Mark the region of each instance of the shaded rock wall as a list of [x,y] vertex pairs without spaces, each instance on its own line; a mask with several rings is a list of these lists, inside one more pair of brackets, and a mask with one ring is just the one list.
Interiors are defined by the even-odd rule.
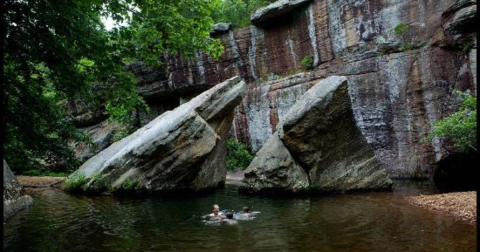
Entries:
[[[166,66],[156,69],[150,69],[140,64],[132,65],[131,70],[135,72],[139,81],[140,91],[156,112],[148,116],[143,114],[144,123],[172,107],[178,106],[177,100],[188,100],[191,96],[235,75],[239,75],[249,83],[249,92],[235,112],[234,129],[235,135],[239,140],[251,145],[254,150],[259,150],[273,132],[278,122],[295,102],[314,82],[332,75],[347,75],[356,122],[377,156],[386,166],[391,177],[431,177],[436,164],[447,154],[448,146],[436,140],[429,143],[422,141],[432,127],[433,122],[446,116],[455,110],[456,103],[452,93],[453,89],[476,91],[476,39],[471,39],[470,35],[475,35],[471,24],[476,12],[475,0],[457,0],[400,1],[386,0],[316,0],[281,15],[272,15],[249,27],[213,33],[213,37],[220,38],[225,48],[224,54],[218,61],[200,52],[196,59],[187,60],[181,57],[165,56]],[[305,56],[313,56],[315,68],[311,72],[292,75],[303,71],[301,61]],[[394,28],[402,24],[407,27],[402,33],[394,32]]]

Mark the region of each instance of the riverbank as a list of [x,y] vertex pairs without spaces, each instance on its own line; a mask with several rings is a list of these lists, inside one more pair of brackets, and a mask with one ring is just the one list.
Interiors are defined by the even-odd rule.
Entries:
[[476,191],[470,191],[468,192],[460,192],[440,194],[429,195],[411,196],[406,198],[408,202],[417,206],[428,209],[445,213],[453,216],[458,219],[466,221],[476,226],[477,218],[477,195]]
[[20,176],[16,176],[20,184],[24,187],[36,188],[53,187],[59,187],[61,184],[66,178],[67,177],[61,177],[39,176],[28,176],[18,175]]
[[245,171],[240,171],[230,172],[231,171],[227,172],[225,184],[234,185],[238,185],[238,186],[242,184],[242,180],[244,179],[244,175]]

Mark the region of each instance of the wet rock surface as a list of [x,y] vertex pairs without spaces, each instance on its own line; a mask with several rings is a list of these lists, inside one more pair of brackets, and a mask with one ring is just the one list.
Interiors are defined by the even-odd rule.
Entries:
[[278,125],[278,129],[260,150],[245,172],[245,184],[240,190],[244,192],[255,193],[261,193],[265,191],[285,191],[294,193],[309,190],[322,193],[367,190],[380,190],[391,189],[392,182],[388,177],[385,169],[375,157],[374,153],[356,125],[351,106],[346,77],[331,76],[319,82],[307,91],[290,109],[285,117]]
[[3,215],[3,221],[5,222],[12,217],[18,212],[22,210],[27,208],[33,204],[33,199],[29,195],[25,195],[23,188],[18,181],[10,169],[8,165],[4,159],[3,162],[3,206],[4,210]]
[[67,181],[75,181],[82,177],[87,179],[88,183],[82,186],[82,190],[114,191],[121,189],[129,191],[138,191],[145,190],[151,193],[159,193],[173,191],[201,191],[216,188],[224,184],[226,172],[226,165],[224,157],[226,153],[226,143],[233,118],[233,110],[240,101],[247,85],[238,77],[234,77],[214,87],[175,109],[167,112],[158,117],[131,135],[113,144],[83,164]]

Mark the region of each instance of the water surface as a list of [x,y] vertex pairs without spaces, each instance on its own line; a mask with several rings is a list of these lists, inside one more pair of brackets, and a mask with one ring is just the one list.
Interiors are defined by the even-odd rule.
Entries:
[[[170,198],[123,198],[108,196],[89,197],[70,195],[56,189],[39,190],[32,194],[35,204],[31,209],[16,216],[4,226],[4,251],[82,251],[229,251],[381,251],[420,251],[424,252],[435,251],[476,251],[476,227],[447,215],[412,206],[404,200],[404,196],[433,193],[433,188],[424,182],[395,181],[395,192],[361,193],[305,198],[266,198],[237,195],[237,187],[232,185],[209,194],[196,197]],[[222,209],[241,210],[243,205],[248,205],[252,211],[260,211],[256,219],[249,221],[240,221],[236,224],[206,225],[201,216],[210,213],[213,204],[219,204]]]

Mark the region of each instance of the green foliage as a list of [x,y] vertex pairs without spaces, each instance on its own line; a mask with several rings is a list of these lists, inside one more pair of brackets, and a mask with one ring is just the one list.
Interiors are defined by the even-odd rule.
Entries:
[[110,188],[111,192],[116,195],[135,194],[143,193],[148,192],[140,187],[140,184],[138,180],[130,178],[127,178],[118,186]]
[[97,173],[92,175],[90,181],[92,181],[91,186],[85,190],[89,193],[94,193],[92,194],[99,193],[108,189],[108,184],[107,184],[105,179],[105,175],[100,173]]
[[393,33],[398,36],[403,36],[408,30],[408,26],[406,24],[402,23],[401,23],[397,25],[393,28]]
[[475,96],[457,91],[463,101],[458,110],[458,111],[449,116],[434,123],[434,130],[428,135],[427,140],[430,141],[434,138],[446,138],[452,140],[455,148],[461,152],[466,152],[469,150],[477,150],[477,97]]
[[276,1],[277,0],[215,0],[215,6],[214,10],[211,15],[211,16],[215,23],[221,22],[230,23],[236,27],[243,27],[247,26],[251,24],[250,20],[250,16],[259,8],[267,5]]
[[49,171],[33,170],[24,171],[22,175],[29,176],[42,176],[59,177],[66,177],[70,174],[63,172],[55,172]]
[[70,192],[81,192],[85,190],[84,186],[88,183],[88,179],[82,174],[76,176],[75,177],[69,178],[63,183],[63,189]]
[[310,70],[314,68],[313,64],[314,62],[313,56],[309,55],[310,56],[307,56],[303,58],[301,63],[303,68],[306,70]]
[[[79,163],[72,150],[68,145],[68,141],[84,142],[88,141],[88,137],[73,126],[69,119],[65,104],[75,101],[82,101],[93,107],[104,106],[111,119],[123,123],[129,131],[133,122],[131,115],[139,106],[146,106],[136,89],[136,82],[133,74],[125,70],[125,63],[132,61],[142,61],[152,65],[162,65],[162,54],[181,54],[187,57],[193,57],[199,50],[218,58],[223,51],[220,41],[209,36],[213,22],[210,16],[217,0],[184,0],[180,1],[154,0],[84,0],[80,1],[42,0],[23,1],[7,0],[4,6],[4,67],[3,71],[4,95],[3,103],[4,113],[4,145],[5,157],[14,171],[20,172],[42,168],[41,160],[63,171],[71,171],[78,167]],[[115,28],[107,32],[101,20],[101,16],[110,16],[117,22],[127,21],[129,26]]]
[[127,191],[137,190],[136,189],[138,185],[138,182],[131,179],[132,178],[127,178],[122,184],[121,188]]
[[402,43],[400,47],[401,50],[403,51],[407,51],[412,50],[416,48],[414,44],[407,42],[406,43]]
[[239,170],[243,170],[247,168],[251,161],[253,160],[254,156],[248,146],[240,142],[235,139],[229,139],[227,143],[227,154],[226,159],[227,165],[227,169],[231,171]]

